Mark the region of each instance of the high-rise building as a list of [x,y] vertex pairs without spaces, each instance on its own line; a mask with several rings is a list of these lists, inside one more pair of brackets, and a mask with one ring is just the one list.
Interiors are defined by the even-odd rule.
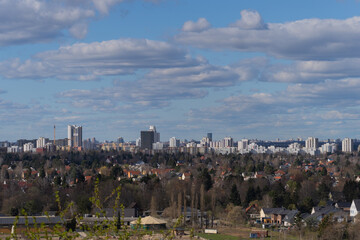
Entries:
[[154,131],[141,131],[141,138],[140,142],[141,146],[141,149],[147,149],[151,150],[152,149],[152,145],[154,142]]
[[149,129],[149,131],[153,131],[154,133],[154,143],[159,142],[160,142],[160,133],[156,131],[156,127],[154,126],[150,126]]
[[342,152],[349,152],[349,153],[353,151],[353,140],[349,138],[346,138],[342,140]]
[[136,139],[136,140],[135,144],[136,142],[136,147],[141,147],[141,138]]
[[201,141],[200,140],[200,144],[203,146],[207,146],[206,147],[210,146],[210,142],[211,142],[209,138],[207,137],[203,137]]
[[224,140],[224,147],[233,147],[233,139],[230,137],[225,137]]
[[24,153],[25,152],[29,152],[34,151],[34,144],[31,142],[27,143],[26,142],[23,146]]
[[248,148],[248,146],[249,140],[247,139],[243,139],[240,141],[238,141],[238,150],[244,150]]
[[37,139],[36,144],[36,148],[44,148],[46,146],[46,142],[47,142],[45,138],[43,137],[39,137],[41,138]]
[[170,137],[169,143],[169,147],[173,148],[181,146],[180,145],[180,140],[179,140],[174,137],[172,137],[171,139]]
[[82,126],[70,125],[68,125],[68,146],[71,147],[81,147],[82,145]]
[[305,148],[308,149],[316,149],[318,146],[318,138],[311,137],[307,137],[309,138],[305,141]]
[[212,133],[207,133],[207,137],[211,142],[212,140]]

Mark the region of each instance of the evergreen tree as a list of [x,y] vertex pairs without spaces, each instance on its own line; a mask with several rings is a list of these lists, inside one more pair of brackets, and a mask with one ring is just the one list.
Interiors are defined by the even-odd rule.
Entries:
[[257,196],[256,192],[253,186],[250,186],[247,191],[245,203],[246,206],[248,206],[248,205],[251,201],[256,200],[256,196]]
[[239,192],[238,192],[236,184],[233,184],[231,190],[230,198],[230,202],[237,206],[241,205],[241,200]]

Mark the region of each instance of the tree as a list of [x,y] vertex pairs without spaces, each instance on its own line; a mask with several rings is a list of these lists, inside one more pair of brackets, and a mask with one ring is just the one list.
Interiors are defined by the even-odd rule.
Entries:
[[19,215],[19,209],[15,207],[12,207],[10,211],[10,215],[12,216],[16,216]]
[[230,202],[237,206],[241,205],[241,200],[240,195],[237,188],[236,184],[233,184],[231,189],[230,198]]
[[326,176],[327,175],[327,171],[326,167],[323,167],[320,173],[322,177],[323,176]]
[[68,221],[66,224],[66,231],[70,231],[71,230],[73,232],[75,232],[76,228],[76,223],[77,225],[76,219],[74,216],[69,223]]
[[112,167],[111,171],[110,176],[115,179],[116,178],[121,176],[125,173],[123,173],[123,169],[119,166],[117,165],[113,167]]
[[61,180],[62,181],[60,176],[56,176],[54,180],[54,184],[58,186],[62,185],[61,184]]
[[348,182],[347,180],[343,188],[343,193],[346,199],[346,201],[350,202],[351,201],[354,199],[357,199],[359,196],[359,186],[357,182],[350,180]]
[[117,211],[117,213],[116,226],[117,230],[120,230],[121,228],[121,216],[120,211]]
[[41,178],[45,178],[46,175],[45,172],[44,168],[41,168],[40,171],[40,176]]
[[325,216],[324,216],[322,220],[319,225],[319,236],[321,237],[324,233],[326,228],[331,225],[331,222],[332,214],[330,214]]
[[227,216],[227,220],[231,222],[231,223],[235,225],[239,224],[243,224],[245,222],[246,218],[246,216],[243,210],[240,206],[234,206],[229,212]]
[[157,216],[157,204],[156,199],[154,194],[151,199],[151,204],[150,209],[152,217],[153,216]]
[[213,183],[212,182],[211,175],[209,173],[207,168],[202,168],[204,169],[200,170],[199,178],[200,180],[204,185],[206,191],[207,191],[211,188]]
[[250,186],[247,191],[246,196],[245,202],[245,206],[249,206],[248,205],[251,201],[256,200],[256,195],[257,195],[255,190],[253,186]]

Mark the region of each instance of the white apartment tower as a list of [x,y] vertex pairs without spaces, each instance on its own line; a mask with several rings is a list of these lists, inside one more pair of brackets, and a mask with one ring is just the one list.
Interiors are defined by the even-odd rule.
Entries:
[[247,139],[243,139],[240,141],[238,141],[238,150],[244,150],[248,148],[249,140]]
[[33,151],[34,147],[34,144],[30,142],[25,144],[24,143],[23,148],[24,152],[29,152]]
[[81,147],[82,145],[82,126],[70,125],[68,125],[68,146],[71,147]]
[[349,153],[353,151],[353,140],[349,138],[346,138],[342,140],[342,152],[347,152]]
[[171,139],[170,137],[169,143],[169,147],[172,148],[179,147],[180,143],[181,142],[174,137],[172,137]]
[[36,148],[44,148],[46,145],[46,139],[43,137],[39,137],[39,139],[37,139],[36,144]]
[[309,138],[305,141],[305,148],[308,149],[316,149],[318,145],[318,138],[311,137],[307,137]]
[[233,139],[230,137],[225,137],[224,140],[224,147],[233,147]]

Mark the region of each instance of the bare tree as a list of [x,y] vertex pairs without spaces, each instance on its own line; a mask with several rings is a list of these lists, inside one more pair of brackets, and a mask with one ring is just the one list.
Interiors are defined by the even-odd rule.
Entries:
[[150,211],[152,216],[157,216],[157,204],[156,199],[154,194],[151,199],[151,204]]
[[191,192],[191,223],[194,228],[194,220],[195,216],[194,216],[195,200],[195,185],[192,185]]
[[177,217],[180,217],[181,215],[182,201],[182,194],[180,191],[178,194],[178,198],[177,202],[178,206],[177,211]]
[[203,221],[205,206],[205,189],[203,183],[200,188],[200,211],[201,209],[200,224],[201,228],[203,228]]

